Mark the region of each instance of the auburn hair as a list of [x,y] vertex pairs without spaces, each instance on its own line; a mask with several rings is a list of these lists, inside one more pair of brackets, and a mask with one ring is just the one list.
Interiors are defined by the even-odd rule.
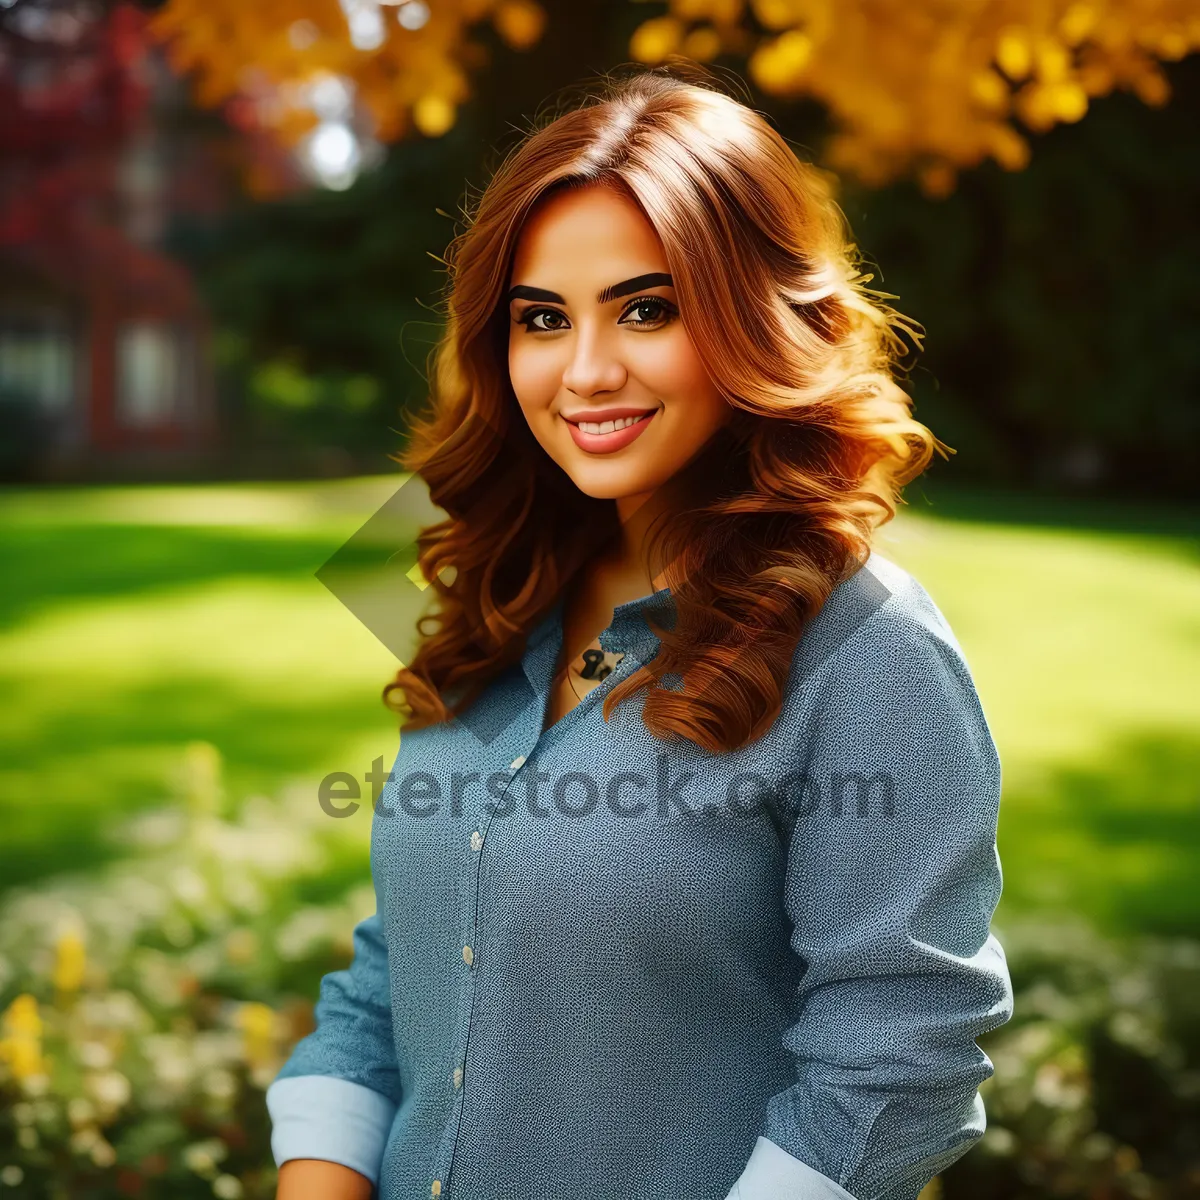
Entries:
[[874,530],[894,517],[902,486],[926,468],[934,451],[954,453],[913,417],[895,370],[908,349],[902,331],[920,345],[921,327],[894,311],[868,283],[828,176],[798,157],[765,118],[723,91],[706,72],[672,66],[604,78],[597,91],[530,131],[502,161],[447,250],[446,328],[430,363],[430,411],[411,422],[408,445],[393,459],[425,479],[432,502],[448,515],[418,534],[418,565],[435,594],[434,610],[419,619],[420,647],[384,689],[384,703],[405,717],[402,728],[424,728],[465,711],[499,673],[520,660],[529,631],[548,613],[597,545],[619,534],[615,501],[589,498],[548,458],[527,427],[509,380],[507,290],[516,241],[533,206],[553,189],[600,184],[619,188],[638,204],[664,247],[684,325],[707,372],[736,413],[672,485],[684,497],[653,526],[676,614],[670,630],[650,622],[661,643],[656,654],[608,692],[601,713],[642,692],[644,727],[658,739],[686,739],[713,753],[733,751],[765,734],[782,708],[784,686],[801,634],[836,586],[866,562]]

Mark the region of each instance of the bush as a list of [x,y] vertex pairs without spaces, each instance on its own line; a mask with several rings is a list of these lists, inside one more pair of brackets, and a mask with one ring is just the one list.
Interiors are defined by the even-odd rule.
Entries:
[[185,803],[137,817],[124,832],[136,855],[100,876],[31,888],[9,896],[0,917],[0,1194],[32,1198],[211,1197],[252,1200],[274,1196],[276,1176],[263,1094],[297,1039],[311,1028],[311,1002],[321,975],[350,961],[352,927],[375,909],[369,881],[319,909],[299,903],[299,885],[327,865],[317,822],[328,823],[303,787],[277,801],[252,796],[234,822],[216,817],[218,758],[202,743],[189,752]]
[[[218,818],[219,757],[212,747],[199,743],[185,760],[183,803],[139,816],[124,832],[135,854],[102,875],[31,888],[8,896],[0,921],[0,1194],[43,1200],[132,1197],[264,1200],[274,1195],[276,1179],[264,1093],[297,1039],[309,1031],[319,977],[350,962],[353,925],[375,910],[374,888],[363,878],[333,903],[305,904],[303,883],[330,876],[322,816],[308,788],[247,800],[235,820]],[[996,1068],[982,1088],[989,1126],[979,1145],[930,1184],[925,1200],[1053,1197],[1158,1200],[1197,1196],[1200,1183],[1200,944],[1186,940],[1108,941],[1082,923],[1031,921],[997,929],[1010,963],[1016,996],[1013,1020],[980,1040]]]

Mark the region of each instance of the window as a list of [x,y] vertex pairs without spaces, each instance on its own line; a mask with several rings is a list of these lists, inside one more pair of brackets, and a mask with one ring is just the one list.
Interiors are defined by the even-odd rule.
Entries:
[[63,414],[71,407],[75,378],[75,344],[66,320],[49,313],[43,314],[0,314],[0,393],[11,394],[34,405],[44,413],[55,415]]
[[125,426],[151,426],[175,421],[186,409],[187,363],[186,348],[179,333],[170,325],[148,321],[136,321],[125,324],[120,331],[117,344],[117,418]]

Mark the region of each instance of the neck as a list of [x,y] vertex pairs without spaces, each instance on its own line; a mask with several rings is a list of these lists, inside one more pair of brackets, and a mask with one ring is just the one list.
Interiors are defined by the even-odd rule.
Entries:
[[606,567],[613,575],[626,578],[632,586],[647,585],[638,595],[661,589],[665,585],[664,564],[656,560],[650,561],[655,552],[649,537],[652,524],[670,510],[670,500],[664,488],[655,492],[619,498],[615,501],[620,528],[619,538],[607,558]]

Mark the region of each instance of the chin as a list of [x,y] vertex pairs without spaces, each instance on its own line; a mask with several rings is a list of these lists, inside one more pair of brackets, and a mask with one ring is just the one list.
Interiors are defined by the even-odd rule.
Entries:
[[653,486],[642,480],[632,479],[626,476],[606,477],[604,473],[582,472],[568,472],[574,484],[584,494],[596,500],[619,500],[626,497],[638,495],[651,490]]

